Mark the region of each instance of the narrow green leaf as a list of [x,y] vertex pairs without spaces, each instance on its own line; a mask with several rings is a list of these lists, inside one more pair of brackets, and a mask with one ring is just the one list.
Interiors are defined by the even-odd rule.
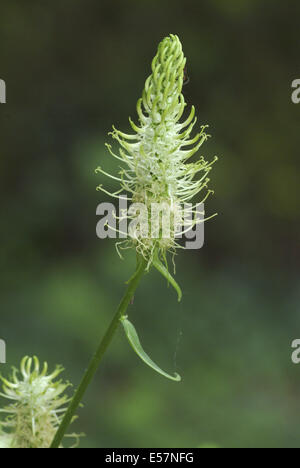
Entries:
[[178,301],[180,302],[182,298],[182,292],[180,287],[173,277],[172,276],[166,267],[156,255],[154,258],[152,265],[161,273],[174,288],[176,291],[178,295]]
[[154,370],[165,377],[174,381],[180,381],[181,379],[180,375],[176,373],[174,376],[170,375],[165,372],[157,365],[156,365],[143,349],[136,331],[132,323],[125,316],[120,319],[123,325],[125,332],[129,342],[133,349],[140,358],[149,366]]

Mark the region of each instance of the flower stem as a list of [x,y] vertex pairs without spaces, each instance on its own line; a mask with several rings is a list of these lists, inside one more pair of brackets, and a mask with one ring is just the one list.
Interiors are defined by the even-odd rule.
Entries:
[[145,272],[147,264],[143,258],[138,258],[137,268],[133,277],[129,280],[127,289],[114,317],[111,322],[96,352],[89,365],[77,390],[76,391],[68,409],[54,438],[50,448],[59,448],[66,431],[71,422],[80,403],[99,366],[99,365],[106,350],[111,342],[120,322],[120,318],[124,316],[142,277]]

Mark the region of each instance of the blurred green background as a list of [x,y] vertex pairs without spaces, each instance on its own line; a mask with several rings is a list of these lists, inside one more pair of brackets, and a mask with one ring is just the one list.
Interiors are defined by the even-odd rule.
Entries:
[[128,254],[124,263],[117,257],[113,240],[100,241],[95,237],[96,207],[105,198],[94,190],[99,183],[108,183],[93,171],[100,164],[107,169],[118,169],[103,147],[112,124],[125,131],[129,131],[128,116],[135,117],[135,104],[140,95],[159,41],[171,32],[180,35],[188,61],[189,84],[183,88],[188,105],[195,104],[200,124],[209,124],[212,137],[202,149],[207,160],[217,154],[221,157],[211,174],[215,195],[206,205],[207,213],[219,212],[219,216],[205,225],[206,243],[204,249],[180,253],[177,262],[177,276],[185,295],[179,306],[174,293],[153,270],[142,283],[130,312],[146,349],[165,370],[181,372],[183,383],[175,384],[152,372],[137,359],[120,330],[84,400],[73,430],[87,433],[81,447],[192,447],[214,444],[223,447],[300,447],[300,369],[291,362],[291,341],[300,337],[299,292],[299,106],[291,103],[291,82],[299,77],[299,2],[266,0],[130,1],[65,0],[61,1],[2,0],[0,23],[0,77],[7,82],[7,104],[0,107],[1,295],[0,337],[7,341],[8,365],[0,368],[5,373],[26,354],[35,354],[52,365],[63,363],[66,377],[76,386],[88,361],[113,314],[134,267],[134,254]]

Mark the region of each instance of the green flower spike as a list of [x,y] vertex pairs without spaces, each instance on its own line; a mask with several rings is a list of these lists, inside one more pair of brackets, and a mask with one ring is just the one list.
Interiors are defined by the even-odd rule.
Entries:
[[[182,90],[186,60],[183,53],[181,42],[177,36],[169,35],[159,45],[157,53],[152,62],[152,73],[146,81],[142,96],[137,102],[138,126],[129,118],[134,134],[123,133],[114,127],[110,134],[120,145],[119,155],[114,153],[110,145],[106,145],[111,155],[125,164],[119,173],[119,177],[108,174],[99,167],[96,171],[120,182],[120,190],[110,195],[116,198],[124,191],[131,195],[127,198],[134,203],[141,203],[147,207],[147,213],[151,213],[152,204],[164,205],[170,214],[171,223],[169,236],[162,235],[162,229],[154,239],[150,234],[151,228],[146,235],[141,234],[116,245],[122,248],[135,247],[138,254],[146,258],[148,270],[152,264],[157,267],[162,260],[167,268],[166,256],[167,252],[175,253],[177,248],[182,248],[176,239],[176,233],[186,230],[186,221],[183,216],[182,205],[188,203],[198,194],[207,188],[209,180],[208,175],[216,158],[208,164],[202,156],[195,162],[189,162],[207,138],[206,126],[200,127],[200,132],[191,138],[192,131],[197,121],[194,106],[185,121],[180,122],[186,105]],[[204,202],[212,191],[208,190],[198,203]],[[190,223],[189,230],[197,223],[204,221],[196,219]],[[100,184],[99,190],[109,193]],[[195,214],[197,205],[190,210]],[[134,218],[127,214],[128,219]]]
[[[179,302],[182,297],[181,289],[169,272],[166,253],[172,253],[175,267],[174,256],[177,248],[182,248],[177,242],[178,232],[186,232],[203,220],[196,216],[186,225],[187,221],[182,208],[185,203],[190,203],[195,196],[206,189],[205,193],[195,206],[189,208],[190,213],[197,215],[197,205],[204,202],[212,191],[207,189],[209,181],[208,175],[217,157],[211,162],[206,162],[203,156],[192,163],[191,159],[207,139],[206,126],[201,126],[199,132],[194,136],[190,136],[196,123],[195,110],[193,105],[187,118],[181,122],[186,104],[182,91],[186,61],[179,38],[175,35],[170,35],[159,44],[158,51],[152,62],[152,73],[146,80],[142,96],[137,102],[138,126],[129,118],[134,134],[123,133],[114,127],[110,135],[120,144],[119,155],[115,154],[110,145],[106,145],[111,155],[123,163],[118,177],[109,174],[98,167],[95,171],[120,182],[120,190],[109,195],[118,199],[125,190],[133,204],[145,207],[147,229],[141,228],[123,242],[117,244],[117,249],[135,247],[139,259],[143,258],[146,263],[146,271],[153,265],[177,291]],[[161,370],[149,357],[142,348],[135,328],[124,314],[121,319],[128,340],[141,359],[158,372],[174,380],[181,379],[177,374],[173,377]],[[156,236],[152,235],[153,219],[152,221],[153,206],[163,207],[162,213],[167,212],[169,216],[168,236],[161,227],[156,230]],[[130,210],[121,217],[140,222],[141,214],[131,213]],[[110,194],[100,185],[97,190]]]
[[[68,397],[63,394],[70,384],[55,380],[63,370],[59,365],[52,374],[47,374],[48,366],[45,362],[41,372],[38,357],[29,358],[24,356],[20,366],[20,371],[14,368],[12,372],[11,380],[8,380],[1,376],[0,377],[3,383],[1,396],[11,401],[9,405],[0,410],[0,412],[8,415],[4,421],[0,421],[0,448],[49,448],[51,442],[59,426],[65,411],[65,406],[69,401]],[[76,434],[71,436],[77,438]]]

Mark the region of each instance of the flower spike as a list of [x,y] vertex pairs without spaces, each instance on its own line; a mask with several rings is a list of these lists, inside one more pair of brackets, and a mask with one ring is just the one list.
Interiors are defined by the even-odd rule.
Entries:
[[[185,232],[184,219],[179,217],[180,209],[183,203],[188,203],[202,190],[207,188],[208,180],[206,176],[215,160],[209,164],[202,157],[195,163],[188,162],[198,151],[209,136],[206,132],[206,126],[202,125],[200,131],[194,136],[190,136],[196,123],[195,110],[193,105],[186,120],[179,123],[186,105],[182,90],[186,61],[179,38],[172,34],[160,42],[157,52],[151,64],[152,73],[146,80],[142,96],[137,103],[138,124],[129,119],[130,125],[135,134],[127,134],[114,128],[110,135],[120,146],[120,157],[113,152],[110,145],[106,145],[111,155],[124,163],[128,168],[119,172],[120,177],[112,176],[99,168],[98,172],[120,182],[121,191],[130,192],[132,203],[143,203],[146,207],[149,214],[153,204],[167,205],[170,209],[171,219],[177,219],[171,223],[170,234],[167,238],[159,232],[157,237],[138,235],[124,241],[126,248],[131,246],[135,248],[137,252],[145,258],[149,267],[160,259],[165,262],[166,253],[170,252],[174,254],[179,245],[176,240],[176,232],[181,228]],[[100,185],[98,189],[108,194]],[[117,191],[111,197],[118,198]],[[149,226],[151,221],[149,216]]]
[[[55,380],[64,369],[59,365],[51,374],[47,374],[48,368],[48,364],[45,362],[41,371],[39,361],[36,355],[32,358],[26,356],[22,359],[19,372],[16,368],[12,368],[12,375],[10,380],[0,376],[3,391],[0,396],[10,400],[10,404],[0,410],[0,413],[7,414],[6,420],[0,422],[0,448],[49,448],[50,444],[66,410],[66,406],[70,400],[65,393],[70,384]],[[74,434],[75,440],[79,437]]]

